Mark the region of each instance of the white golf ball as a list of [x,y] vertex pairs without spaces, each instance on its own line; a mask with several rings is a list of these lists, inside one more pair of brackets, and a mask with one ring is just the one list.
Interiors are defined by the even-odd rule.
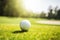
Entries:
[[27,20],[24,20],[20,22],[21,31],[22,30],[27,30],[31,27],[31,23]]

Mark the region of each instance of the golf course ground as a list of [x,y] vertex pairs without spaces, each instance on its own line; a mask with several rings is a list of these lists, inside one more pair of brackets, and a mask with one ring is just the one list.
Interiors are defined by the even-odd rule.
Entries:
[[[48,19],[35,18],[19,18],[15,17],[17,18],[13,17],[4,17],[0,16],[0,40],[60,40],[60,25],[46,24],[44,24],[36,23],[37,20],[46,20]],[[21,21],[26,19],[29,20],[31,22],[31,26],[29,30],[28,31],[28,32],[21,31],[20,24]]]

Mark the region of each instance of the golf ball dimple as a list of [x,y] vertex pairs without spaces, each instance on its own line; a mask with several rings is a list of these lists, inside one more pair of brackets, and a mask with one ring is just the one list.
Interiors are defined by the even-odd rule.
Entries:
[[31,27],[31,23],[27,20],[24,20],[20,22],[20,26],[22,30],[27,30]]

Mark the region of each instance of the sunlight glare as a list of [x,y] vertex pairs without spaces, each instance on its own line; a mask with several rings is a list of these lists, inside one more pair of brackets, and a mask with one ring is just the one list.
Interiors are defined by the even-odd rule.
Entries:
[[24,3],[23,1],[25,9],[29,11],[38,12],[41,10],[40,7],[41,9],[40,0],[24,0]]

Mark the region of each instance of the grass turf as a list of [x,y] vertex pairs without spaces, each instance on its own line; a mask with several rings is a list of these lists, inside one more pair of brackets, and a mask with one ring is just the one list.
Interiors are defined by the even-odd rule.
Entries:
[[[35,21],[39,20],[43,20],[44,19],[36,18],[38,19],[32,18],[16,18],[4,17],[0,17],[0,40],[60,40],[60,25],[54,25],[40,24],[36,23]],[[31,27],[28,32],[22,32],[20,28],[20,21],[24,20],[25,19],[26,19],[30,21],[31,23]]]

